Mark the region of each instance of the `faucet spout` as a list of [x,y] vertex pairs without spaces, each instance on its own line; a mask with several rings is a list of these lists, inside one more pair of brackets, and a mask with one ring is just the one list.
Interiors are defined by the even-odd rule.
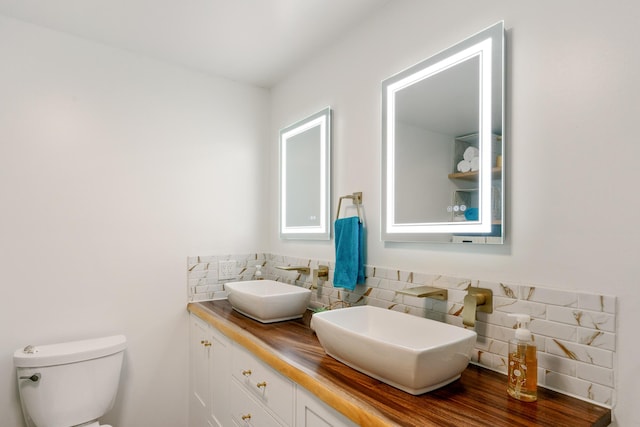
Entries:
[[310,268],[305,266],[276,266],[277,270],[278,269],[289,271],[297,271],[303,274],[308,275],[310,272]]
[[399,294],[409,295],[414,296],[420,298],[430,298],[443,301],[447,301],[448,297],[448,290],[443,288],[438,288],[426,285],[428,286],[423,286],[408,288],[396,291]]

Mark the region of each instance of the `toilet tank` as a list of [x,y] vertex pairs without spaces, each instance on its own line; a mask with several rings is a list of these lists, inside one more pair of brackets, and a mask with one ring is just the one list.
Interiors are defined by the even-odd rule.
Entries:
[[14,353],[14,364],[17,369],[19,392],[24,416],[30,426],[45,427],[68,427],[96,420],[112,408],[117,392],[124,351],[126,347],[126,338],[122,335],[41,346],[29,346]]

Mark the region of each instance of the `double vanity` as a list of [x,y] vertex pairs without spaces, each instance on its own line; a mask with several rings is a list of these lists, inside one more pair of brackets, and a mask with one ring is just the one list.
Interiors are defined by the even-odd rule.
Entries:
[[[416,395],[408,393],[354,369],[326,354],[314,330],[308,327],[310,312],[304,318],[280,322],[261,323],[234,310],[228,300],[189,303],[191,343],[190,427],[215,425],[228,426],[397,426],[492,425],[496,426],[535,425],[607,426],[611,421],[611,410],[545,389],[539,389],[539,400],[534,403],[525,403],[509,398],[506,392],[506,379],[504,375],[472,365],[463,370],[460,378],[427,393]],[[390,356],[385,365],[401,370],[405,363]],[[422,331],[416,330],[410,332],[419,336]]]
[[[190,303],[190,427],[221,426],[295,426],[299,427],[344,426],[605,426],[611,423],[611,410],[546,389],[539,390],[537,402],[526,403],[508,397],[506,376],[468,363],[478,335],[472,330],[372,306],[360,306],[311,314],[307,309],[312,291],[296,286],[266,280],[224,283],[229,299]],[[504,122],[505,46],[503,21],[498,23],[451,47],[382,81],[381,239],[386,242],[504,244],[505,181],[503,156],[506,152]],[[280,239],[331,240],[331,110],[330,106],[280,130]],[[478,306],[492,307],[489,296],[469,290],[462,313],[464,325],[473,327]],[[338,218],[343,197],[353,199],[360,219],[361,192],[339,198]],[[218,277],[217,285],[231,277]],[[313,273],[312,289],[319,276]]]

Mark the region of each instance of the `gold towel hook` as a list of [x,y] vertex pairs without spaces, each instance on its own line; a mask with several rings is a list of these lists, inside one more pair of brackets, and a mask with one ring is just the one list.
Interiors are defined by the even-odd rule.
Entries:
[[343,196],[339,198],[339,202],[337,210],[336,220],[339,219],[340,212],[342,200],[345,199],[351,199],[356,206],[358,215],[358,217],[362,222],[363,220],[362,216],[361,218],[360,210],[360,206],[362,203],[362,192],[355,192],[351,195]]

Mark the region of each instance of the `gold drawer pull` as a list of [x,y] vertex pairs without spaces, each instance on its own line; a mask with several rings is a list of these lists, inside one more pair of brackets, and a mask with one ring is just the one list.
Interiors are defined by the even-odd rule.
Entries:
[[207,347],[212,345],[212,343],[208,341],[205,340],[203,343],[204,346]]
[[268,384],[264,381],[256,384],[257,388],[265,388],[266,390],[267,385]]
[[244,421],[250,420],[251,419],[251,415],[250,413],[245,415],[244,415],[240,418]]
[[250,370],[244,370],[242,371],[242,375],[246,377],[250,376],[252,373],[253,372],[249,369]]

